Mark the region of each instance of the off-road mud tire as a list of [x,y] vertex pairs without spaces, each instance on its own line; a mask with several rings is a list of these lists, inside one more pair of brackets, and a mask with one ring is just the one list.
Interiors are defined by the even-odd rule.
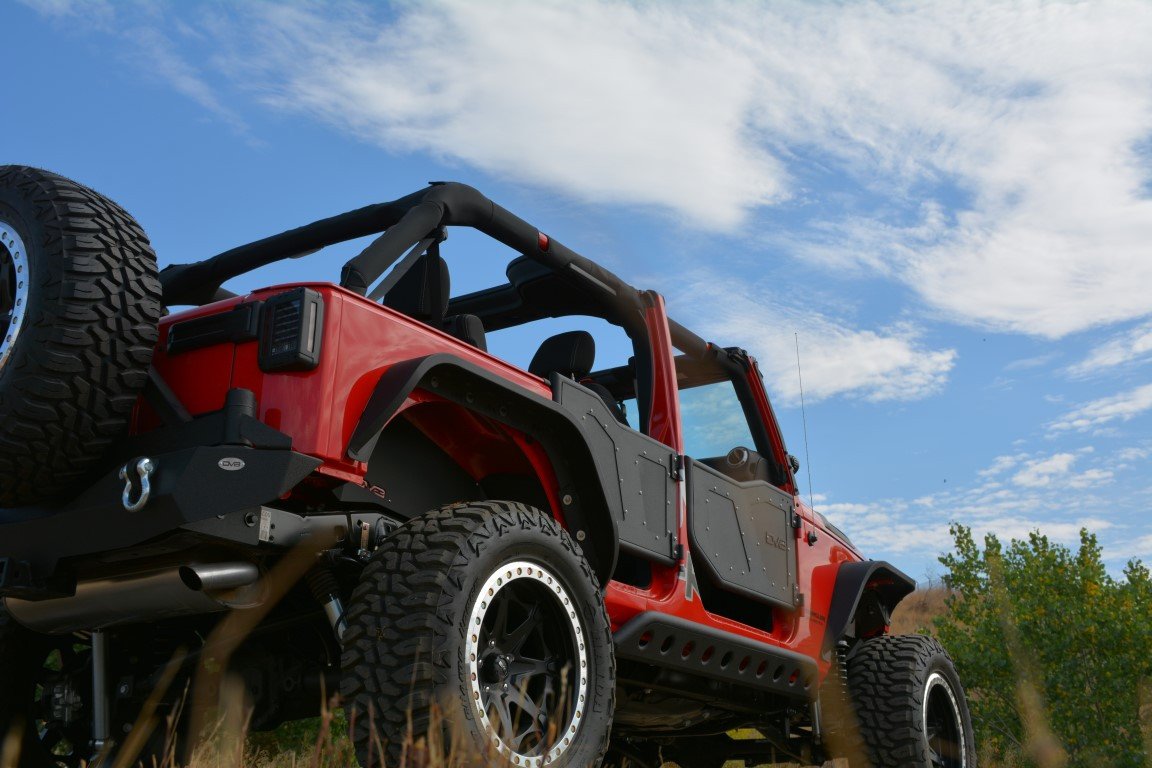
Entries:
[[146,381],[162,309],[155,255],[141,226],[117,204],[90,189],[52,173],[24,166],[0,166],[0,223],[16,235],[0,247],[22,250],[19,263],[7,252],[5,264],[22,266],[11,288],[20,287],[20,322],[7,328],[8,347],[0,363],[0,507],[14,507],[59,497],[86,476],[116,439],[124,433],[134,405]]
[[[918,635],[882,636],[863,641],[848,660],[848,686],[853,700],[860,738],[863,742],[871,768],[939,768],[940,764],[932,760],[924,705],[926,695],[943,696],[952,703],[958,724],[955,730],[960,742],[949,749],[944,761],[945,768],[975,768],[976,760],[971,718],[962,686],[949,656],[936,639]],[[857,768],[860,761],[850,759],[851,768]]]
[[[342,693],[358,758],[364,768],[401,765],[412,745],[429,735],[427,742],[446,752],[452,735],[443,731],[457,728],[456,756],[482,754],[491,766],[512,761],[492,755],[493,735],[477,715],[466,650],[472,613],[487,582],[513,561],[533,561],[544,566],[562,582],[587,641],[587,691],[582,717],[571,744],[548,766],[575,768],[598,765],[607,747],[614,707],[615,665],[610,627],[597,579],[576,543],[556,521],[532,507],[512,502],[482,502],[441,508],[409,521],[386,539],[372,556],[351,599],[344,638]],[[429,764],[449,764],[433,753]]]

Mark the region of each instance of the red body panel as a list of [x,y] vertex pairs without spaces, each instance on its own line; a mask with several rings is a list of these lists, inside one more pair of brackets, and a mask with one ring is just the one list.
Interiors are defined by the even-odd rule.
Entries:
[[[161,324],[160,348],[153,363],[193,415],[221,408],[228,388],[245,388],[255,393],[261,421],[291,436],[294,450],[323,459],[325,468],[363,477],[364,464],[350,460],[344,452],[361,414],[382,374],[395,363],[436,353],[448,352],[497,374],[519,386],[549,398],[551,391],[545,382],[470,345],[333,284],[294,284],[257,291],[242,299],[234,299],[165,318]],[[227,310],[244,301],[260,300],[302,285],[320,293],[326,306],[319,366],[309,372],[263,373],[258,366],[258,342],[222,344],[173,356],[165,354],[168,328],[175,322]],[[230,370],[230,379],[221,373]]]
[[[260,420],[292,437],[294,450],[322,459],[318,474],[363,484],[366,466],[345,456],[345,447],[381,375],[396,363],[436,353],[449,352],[539,396],[551,398],[550,386],[538,378],[454,338],[335,285],[310,283],[279,286],[164,318],[154,365],[193,416],[220,409],[229,388],[245,388],[255,393]],[[774,613],[770,633],[709,612],[695,589],[687,524],[685,484],[681,481],[677,504],[678,539],[683,545],[681,561],[673,566],[652,565],[652,582],[646,590],[612,580],[604,593],[614,630],[645,610],[670,614],[796,651],[818,660],[822,677],[828,668],[820,653],[836,574],[841,563],[861,559],[855,551],[821,526],[818,517],[796,499],[802,524],[796,533],[798,586],[805,599],[797,610],[764,607]],[[165,352],[169,328],[175,322],[229,310],[242,302],[261,300],[302,285],[321,293],[325,307],[320,363],[314,370],[296,373],[264,373],[258,366],[258,342],[224,343],[175,355]],[[562,518],[558,484],[547,456],[539,444],[512,429],[495,424],[433,394],[417,390],[404,403],[405,417],[451,456],[476,480],[497,472],[535,475],[558,518]],[[654,389],[648,433],[680,454],[683,449],[674,355],[662,298],[652,293],[654,299],[645,316],[653,352]],[[777,462],[787,466],[787,453],[759,375],[748,376],[760,416],[768,431]],[[136,431],[146,431],[158,423],[146,405],[141,404],[135,420]],[[808,532],[816,532],[815,542],[808,544]],[[797,492],[792,482],[785,491]]]

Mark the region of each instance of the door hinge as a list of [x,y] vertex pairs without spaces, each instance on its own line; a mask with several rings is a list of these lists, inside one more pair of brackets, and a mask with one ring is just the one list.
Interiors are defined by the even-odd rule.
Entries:
[[684,459],[683,455],[674,452],[671,456],[670,467],[669,471],[671,480],[679,482],[683,479]]

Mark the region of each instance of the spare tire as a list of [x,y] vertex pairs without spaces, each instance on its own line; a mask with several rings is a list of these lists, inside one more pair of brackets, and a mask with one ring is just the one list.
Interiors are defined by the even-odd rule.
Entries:
[[0,166],[0,507],[20,506],[62,497],[91,472],[112,443],[125,432],[136,400],[145,385],[162,309],[155,255],[145,234],[136,221],[114,202],[86,187],[46,171],[22,166]]

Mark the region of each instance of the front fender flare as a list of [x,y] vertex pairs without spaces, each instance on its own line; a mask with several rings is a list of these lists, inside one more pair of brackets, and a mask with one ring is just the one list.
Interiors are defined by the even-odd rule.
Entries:
[[855,613],[866,590],[871,589],[875,590],[882,604],[890,611],[905,597],[916,589],[916,581],[885,561],[864,561],[860,562],[843,563],[838,570],[829,611],[823,648],[823,652],[826,657],[838,641],[844,636],[855,617]]

